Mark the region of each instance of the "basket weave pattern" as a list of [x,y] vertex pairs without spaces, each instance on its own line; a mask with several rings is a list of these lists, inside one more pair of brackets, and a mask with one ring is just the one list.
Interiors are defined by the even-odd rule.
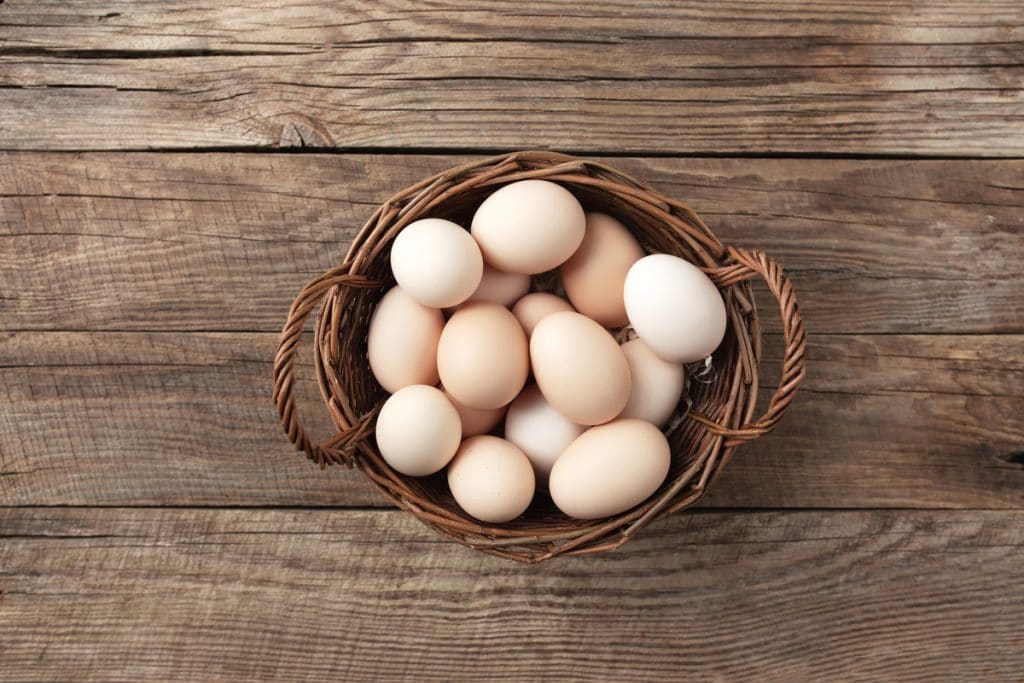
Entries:
[[[344,262],[307,284],[294,301],[282,332],[274,367],[274,398],[284,429],[293,443],[318,465],[342,464],[359,468],[386,497],[447,538],[487,553],[526,562],[538,562],[560,554],[581,554],[617,548],[649,523],[694,504],[710,486],[740,444],[768,433],[780,420],[804,375],[805,334],[792,286],[778,265],[761,253],[722,245],[689,206],[655,192],[640,181],[600,163],[548,152],[522,152],[475,161],[440,173],[394,194],[377,209],[354,239]],[[479,522],[462,511],[450,495],[443,473],[425,478],[406,477],[389,468],[376,450],[373,435],[376,414],[387,395],[371,374],[366,356],[367,330],[374,307],[392,283],[389,264],[390,243],[408,223],[427,216],[444,217],[466,225],[477,205],[500,185],[529,178],[544,178],[568,187],[588,211],[598,210],[616,216],[631,229],[647,252],[676,254],[702,267],[723,293],[729,322],[725,339],[712,358],[713,381],[691,383],[688,411],[684,403],[667,432],[673,455],[669,477],[653,497],[628,512],[601,520],[571,520],[541,498],[519,519],[497,526]],[[315,443],[304,429],[294,400],[294,363],[305,320],[319,306],[314,332],[314,364],[322,397],[339,432],[325,442]],[[785,345],[781,378],[763,415],[754,418],[761,351],[759,322],[749,281],[760,276],[779,305]]]

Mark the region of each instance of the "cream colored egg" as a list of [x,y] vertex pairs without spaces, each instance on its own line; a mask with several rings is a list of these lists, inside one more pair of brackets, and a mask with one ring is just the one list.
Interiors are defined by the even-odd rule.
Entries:
[[617,219],[603,213],[586,213],[586,233],[580,246],[570,259],[560,267],[560,274],[567,296],[578,311],[607,327],[622,327],[628,322],[623,296],[623,288],[626,276],[631,266],[645,255],[642,248],[630,231]]
[[494,409],[478,409],[466,407],[459,403],[446,392],[446,394],[459,414],[462,426],[462,438],[488,433],[505,417],[506,407],[501,407]]
[[529,355],[525,333],[511,312],[499,304],[488,302],[475,302],[461,306],[444,325],[437,348],[437,362],[440,378],[448,393],[459,403],[470,408],[495,409],[510,403],[523,387],[529,372]]
[[573,307],[564,299],[553,294],[545,292],[535,292],[526,295],[517,301],[512,310],[513,314],[521,324],[528,338],[532,335],[534,329],[541,319],[553,313],[561,311],[574,311]]
[[461,435],[461,427],[459,415],[454,406],[441,391],[431,386],[414,385],[402,388],[388,398],[383,405],[377,418],[375,430],[377,445],[382,458],[397,471],[410,476],[425,476],[441,470],[451,460],[459,446]]
[[390,263],[395,279],[407,294],[423,305],[440,308],[458,305],[471,296],[479,286],[483,271],[483,261],[479,248],[469,232],[453,222],[438,218],[426,218],[411,223],[398,234],[393,243],[390,256]]
[[434,385],[439,379],[436,360],[438,343],[445,321],[440,310],[424,306],[413,299],[398,286],[388,291],[377,305],[371,318],[368,331],[367,352],[371,372],[385,390],[393,393],[406,386],[417,384]]
[[555,463],[550,476],[549,488],[553,501],[560,510],[569,516],[582,519],[595,519],[621,513],[639,504],[651,496],[664,482],[670,467],[671,456],[669,445],[665,437],[656,427],[645,421],[633,419],[621,419],[591,428],[578,437],[562,454]]
[[552,467],[558,457],[587,427],[573,422],[555,410],[546,400],[536,385],[530,385],[509,406],[505,421],[505,438],[520,448],[532,463],[538,484],[545,485]]
[[640,259],[629,269],[624,286],[624,299],[630,323],[638,335],[662,359],[676,363],[688,363],[698,361],[710,355],[723,340],[727,323],[727,316],[723,299],[715,284],[697,267],[681,258],[666,254],[654,254]]
[[535,274],[556,268],[572,255],[582,241],[585,230],[584,210],[570,191],[560,185],[546,180],[530,179],[507,184],[486,198],[473,216],[471,231],[480,246],[485,262],[504,271],[529,274]]
[[482,435],[464,440],[448,467],[447,476],[450,489],[456,501],[462,509],[475,518],[489,523],[503,523],[518,517],[530,506],[535,490],[534,473],[530,462],[522,451],[510,442],[494,436]]
[[534,375],[543,395],[554,408],[573,422],[586,425],[600,424],[612,419],[622,411],[629,398],[630,384],[629,366],[621,349],[609,332],[597,323],[581,314],[573,312],[558,312],[547,316],[538,323],[530,340],[530,354]]
[[528,292],[531,284],[529,275],[505,272],[489,266],[485,265],[480,283],[475,292],[469,297],[468,302],[479,301],[490,301],[509,307]]
[[637,338],[627,342],[621,347],[629,365],[631,380],[631,389],[629,399],[619,418],[638,418],[659,426],[664,424],[669,418],[678,404],[685,386],[685,369],[683,365],[663,360],[652,351],[641,339]]

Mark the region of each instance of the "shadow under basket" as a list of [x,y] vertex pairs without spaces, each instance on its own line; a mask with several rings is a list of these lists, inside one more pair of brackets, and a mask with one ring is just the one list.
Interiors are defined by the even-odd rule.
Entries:
[[[738,445],[771,431],[787,409],[804,374],[805,334],[792,287],[779,266],[761,253],[722,245],[690,207],[657,193],[638,180],[598,162],[547,152],[521,152],[474,161],[435,175],[393,195],[375,211],[353,241],[344,262],[306,285],[293,303],[283,329],[274,367],[274,398],[287,436],[318,465],[343,464],[359,468],[383,495],[446,538],[487,553],[524,562],[539,562],[560,554],[576,555],[614,549],[627,541],[649,523],[692,505],[708,490]],[[647,252],[675,254],[703,268],[722,293],[728,313],[728,327],[724,341],[712,356],[710,380],[689,382],[688,396],[665,430],[673,453],[669,475],[658,491],[642,504],[619,515],[598,520],[576,520],[561,514],[542,492],[521,518],[499,526],[482,523],[463,512],[452,498],[443,473],[423,478],[405,476],[390,468],[379,455],[374,438],[375,417],[387,395],[371,374],[367,358],[367,330],[374,307],[392,283],[389,260],[391,242],[408,223],[424,217],[443,217],[465,225],[484,198],[503,184],[530,178],[543,178],[566,186],[588,211],[601,211],[619,218],[634,234]],[[302,425],[294,399],[294,364],[304,322],[318,306],[314,338],[314,364],[322,397],[339,432],[322,444],[313,442]],[[749,281],[760,276],[779,304],[785,345],[781,379],[763,415],[754,418],[761,352],[760,327]]]

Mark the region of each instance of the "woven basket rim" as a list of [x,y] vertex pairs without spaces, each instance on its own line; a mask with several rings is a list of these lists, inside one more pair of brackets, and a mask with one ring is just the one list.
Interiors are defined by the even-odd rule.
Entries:
[[[618,548],[649,523],[690,506],[703,496],[739,445],[770,432],[786,412],[805,373],[805,332],[792,285],[779,266],[762,253],[723,245],[689,205],[659,193],[645,183],[602,162],[545,151],[527,151],[476,159],[435,174],[393,194],[374,211],[353,240],[343,261],[306,285],[294,300],[282,331],[274,367],[274,398],[286,435],[319,466],[341,464],[359,468],[372,484],[395,505],[412,513],[442,536],[480,551],[523,562],[538,562],[560,555],[576,555]],[[726,340],[714,356],[719,376],[702,392],[700,405],[672,420],[674,472],[654,496],[626,513],[599,520],[575,520],[548,514],[503,525],[488,525],[468,516],[421,481],[397,473],[384,462],[372,443],[380,389],[366,365],[355,360],[376,295],[389,287],[385,266],[391,241],[409,223],[481,195],[501,185],[528,178],[544,178],[566,186],[586,202],[609,205],[642,242],[658,245],[695,263],[716,283],[726,302],[730,326]],[[321,396],[339,432],[323,443],[315,443],[305,430],[294,399],[296,352],[307,317],[318,308],[312,351]],[[781,378],[764,413],[755,420],[760,356],[760,324],[749,281],[761,277],[779,306],[785,344]]]

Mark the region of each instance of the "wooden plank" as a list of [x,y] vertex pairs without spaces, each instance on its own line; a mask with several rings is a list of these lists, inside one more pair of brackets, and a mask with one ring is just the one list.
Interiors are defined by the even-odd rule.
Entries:
[[[385,505],[359,474],[335,467],[321,473],[293,450],[279,429],[272,401],[270,369],[277,338],[274,333],[130,333],[52,332],[0,334],[0,500],[12,505]],[[1024,421],[1024,336],[864,335],[811,335],[808,344],[808,376],[791,411],[776,432],[741,448],[703,504],[717,508],[811,507],[1024,508]],[[306,359],[300,366],[300,408],[322,438],[332,434]],[[780,373],[781,339],[775,334],[767,339],[762,382],[770,387]]]
[[279,680],[284,681],[644,680],[817,681],[1019,680],[1024,661],[1020,624],[1024,608],[1020,569],[1024,554],[1024,514],[1017,512],[856,511],[838,512],[689,513],[658,523],[618,552],[525,567],[479,554],[440,540],[404,513],[352,511],[105,509],[7,509],[0,509],[0,642],[5,650],[1,681]]
[[1020,156],[1024,143],[1018,122],[1024,111],[1024,89],[1019,75],[1024,18],[1013,0],[993,0],[965,7],[951,0],[929,3],[772,3],[753,6],[745,2],[621,3],[528,2],[497,10],[489,3],[446,0],[424,7],[395,1],[226,3],[200,8],[183,0],[154,4],[119,1],[6,3],[0,10],[4,30],[0,53],[0,87],[5,88],[0,120],[4,147],[24,149],[189,148],[199,146],[281,146],[525,148],[539,146],[596,152],[841,153]]
[[[293,449],[280,429],[271,396],[271,370],[276,334],[48,334],[18,333],[4,335],[0,355],[0,426],[0,500],[7,504],[308,505],[383,505],[387,502],[358,474],[341,467],[320,471]],[[300,407],[315,433],[326,437],[334,432],[320,400],[307,353],[301,368]]]
[[[278,331],[293,296],[304,283],[340,261],[356,228],[390,192],[457,163],[464,158],[409,155],[96,154],[8,153],[0,156],[0,329]],[[1024,161],[883,161],[779,159],[615,159],[610,162],[645,179],[664,192],[690,202],[726,243],[763,249],[780,261],[795,281],[810,333],[1024,333]],[[769,302],[762,298],[767,329],[779,329]]]
[[[1020,418],[1024,404],[1024,336],[811,336],[808,345],[808,376],[793,407],[775,432],[741,449],[710,494],[708,504],[735,507],[790,507],[798,499],[806,507],[846,507],[995,508],[1024,506],[1024,431]],[[781,373],[782,339],[772,336],[767,346],[767,361],[759,374],[770,386]],[[765,390],[760,405],[768,404]]]
[[[222,2],[201,6],[181,0],[150,4],[127,0],[80,0],[72,6],[60,0],[36,0],[31,3],[8,2],[3,9],[6,46],[9,52],[33,49],[108,51],[114,42],[119,50],[184,50],[284,53],[355,42],[368,43],[426,35],[462,41],[545,39],[551,41],[567,41],[564,18],[567,12],[588,40],[610,42],[637,40],[667,41],[684,38],[709,48],[686,53],[687,58],[713,65],[727,65],[753,47],[740,44],[740,36],[772,46],[791,63],[812,66],[843,65],[840,49],[860,48],[863,61],[905,66],[998,65],[1014,61],[1020,8],[1012,2],[987,0],[972,7],[970,24],[963,21],[963,6],[949,0],[938,0],[923,7],[910,1],[889,2],[884,8],[870,2],[754,3],[693,1],[668,4],[598,0],[582,6],[565,1],[525,2],[499,9],[487,3],[441,0],[415,8],[396,0],[355,0],[343,6],[327,0],[267,0],[257,11],[245,3]],[[873,50],[886,49],[884,61]],[[118,42],[128,34],[133,39],[126,44]]]

